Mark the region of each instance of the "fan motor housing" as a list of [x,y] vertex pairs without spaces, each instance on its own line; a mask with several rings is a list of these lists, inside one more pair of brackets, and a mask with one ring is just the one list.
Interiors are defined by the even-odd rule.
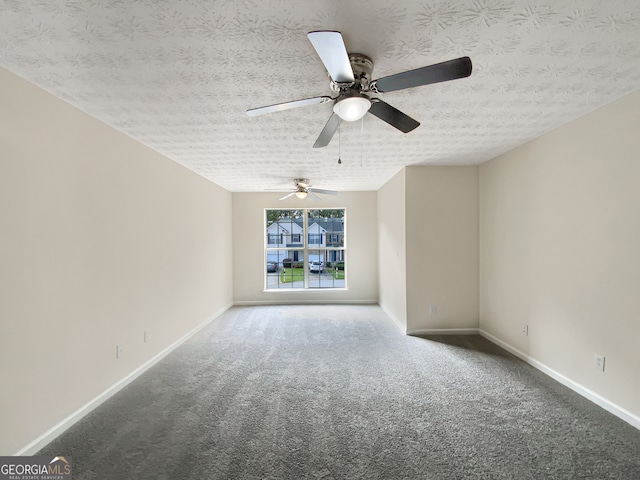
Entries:
[[359,91],[369,91],[369,86],[372,79],[373,61],[367,55],[356,53],[349,53],[349,59],[355,80],[354,85],[348,84],[348,85],[336,83],[331,79],[330,84],[332,91],[339,93],[345,89],[355,88]]

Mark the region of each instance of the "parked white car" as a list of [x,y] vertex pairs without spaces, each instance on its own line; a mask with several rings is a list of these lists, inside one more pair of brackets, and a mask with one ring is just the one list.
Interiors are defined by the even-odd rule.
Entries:
[[309,271],[312,273],[320,273],[324,270],[324,266],[323,262],[319,261],[312,261],[310,262],[309,263]]

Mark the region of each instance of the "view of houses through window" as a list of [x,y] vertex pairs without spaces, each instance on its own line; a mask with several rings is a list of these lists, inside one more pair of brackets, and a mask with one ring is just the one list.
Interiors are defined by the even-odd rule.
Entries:
[[345,253],[345,209],[266,209],[265,217],[266,289],[337,288],[344,288],[346,284]]

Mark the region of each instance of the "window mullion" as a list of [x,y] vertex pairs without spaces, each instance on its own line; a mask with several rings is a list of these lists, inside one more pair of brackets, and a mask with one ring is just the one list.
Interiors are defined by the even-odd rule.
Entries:
[[309,279],[308,240],[308,211],[306,208],[303,212],[303,232],[304,240],[303,244],[304,248],[303,253],[303,259],[304,281],[304,288],[309,288]]

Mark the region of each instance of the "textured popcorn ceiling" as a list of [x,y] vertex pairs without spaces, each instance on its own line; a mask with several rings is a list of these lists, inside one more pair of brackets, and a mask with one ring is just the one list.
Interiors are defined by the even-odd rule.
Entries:
[[[404,165],[478,164],[640,88],[640,0],[577,0],[573,1],[493,0],[354,1],[212,0],[0,0],[0,65],[17,74],[231,191],[256,191],[291,186],[293,177],[308,177],[316,187],[340,190],[376,190]],[[253,117],[245,116],[245,109],[332,93],[324,68],[305,34],[314,29],[340,30],[349,51],[363,53],[375,61],[373,79],[466,55],[472,58],[474,69],[470,78],[385,94],[381,98],[421,122],[421,126],[406,136],[369,114],[363,122],[345,123],[326,149],[311,148],[331,113],[331,103]]]

